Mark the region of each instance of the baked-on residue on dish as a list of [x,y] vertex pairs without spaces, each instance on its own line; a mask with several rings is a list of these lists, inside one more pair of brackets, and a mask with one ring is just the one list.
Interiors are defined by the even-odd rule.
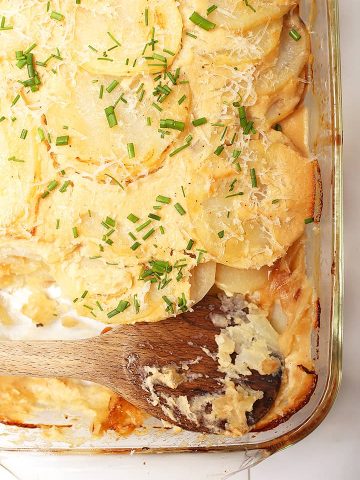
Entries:
[[[307,109],[299,107],[304,91],[310,51],[309,35],[298,15],[296,0],[220,0],[214,4],[205,0],[80,0],[60,0],[55,11],[47,1],[0,0],[1,23],[0,90],[0,335],[4,338],[80,338],[98,333],[107,325],[160,320],[187,311],[212,288],[229,296],[240,294],[263,312],[276,333],[285,364],[281,389],[270,412],[251,429],[266,429],[282,421],[306,403],[316,383],[310,340],[317,323],[318,307],[316,293],[305,272],[305,225],[314,223],[318,163],[310,157],[306,141]],[[109,429],[126,435],[143,423],[143,414],[104,388],[71,380],[2,379],[0,386],[0,421],[10,424],[35,425],[40,403],[47,410],[68,409],[61,396],[71,395],[76,406],[73,420],[59,429],[72,425],[81,413],[95,435]]]

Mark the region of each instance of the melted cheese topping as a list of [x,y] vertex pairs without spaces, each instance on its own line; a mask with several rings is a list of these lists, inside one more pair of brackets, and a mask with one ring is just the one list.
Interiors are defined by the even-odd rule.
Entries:
[[[270,128],[292,112],[301,98],[303,83],[299,77],[309,59],[309,42],[307,32],[296,15],[287,13],[298,2],[291,0],[253,1],[225,0],[217,2],[218,8],[207,16],[208,1],[181,0],[85,1],[59,0],[55,7],[44,0],[0,0],[0,6],[5,22],[1,29],[0,84],[0,233],[2,336],[13,338],[76,337],[98,333],[105,323],[122,323],[157,320],[183,312],[205,295],[215,282],[216,264],[262,272],[281,258],[304,231],[304,219],[314,216],[314,162],[309,162],[298,140],[293,143],[284,135]],[[238,324],[223,344],[223,353],[239,336],[249,336],[247,353],[238,366],[249,360],[253,347],[249,328]],[[194,10],[216,25],[208,31],[190,20]],[[246,280],[239,293],[255,292],[255,286]],[[288,35],[294,27],[302,36],[298,43]],[[229,293],[237,291],[224,280],[221,287]],[[10,329],[20,319],[24,328]],[[264,344],[261,359],[267,355]],[[48,293],[54,287],[57,295]]]

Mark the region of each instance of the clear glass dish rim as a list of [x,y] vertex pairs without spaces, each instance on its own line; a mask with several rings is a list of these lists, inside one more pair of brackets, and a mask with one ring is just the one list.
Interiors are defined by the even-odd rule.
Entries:
[[335,74],[330,76],[331,112],[332,119],[331,130],[332,143],[331,148],[334,161],[333,182],[333,194],[332,198],[333,206],[332,233],[332,270],[331,341],[329,347],[329,372],[325,388],[317,407],[307,420],[298,426],[274,439],[268,441],[251,444],[215,446],[211,447],[189,447],[123,448],[104,447],[100,448],[19,448],[0,448],[0,453],[16,453],[76,455],[114,454],[118,455],[131,454],[222,452],[240,452],[254,450],[260,450],[269,455],[294,444],[300,441],[316,429],[328,414],[336,398],[341,383],[342,369],[343,323],[344,268],[343,241],[343,163],[342,159],[343,147],[342,96],[339,15],[339,0],[327,0],[329,47],[329,67]]

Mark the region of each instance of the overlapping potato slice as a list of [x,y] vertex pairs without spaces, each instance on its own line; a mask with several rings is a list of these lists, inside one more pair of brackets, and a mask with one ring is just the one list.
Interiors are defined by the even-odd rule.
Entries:
[[[292,14],[285,17],[284,22],[280,45],[279,54],[276,64],[262,67],[259,71],[255,86],[258,96],[269,95],[277,92],[282,89],[293,79],[299,77],[308,61],[310,52],[310,42],[309,35],[305,26],[297,15]],[[289,34],[293,29],[302,37],[297,41]]]
[[[37,147],[33,125],[29,117],[21,118],[17,121],[16,130],[10,119],[2,121],[0,132],[0,167],[1,171],[0,182],[0,228],[2,231],[6,230],[8,234],[20,237],[29,236],[34,224],[36,203],[35,195],[36,191],[35,183],[37,175],[37,171],[39,167],[37,155]],[[25,139],[20,139],[20,134],[25,127],[28,131]]]
[[[52,151],[56,153],[58,163],[65,169],[69,167],[82,172],[86,172],[103,181],[105,174],[109,174],[121,181],[128,181],[139,175],[145,175],[162,165],[163,159],[163,152],[183,133],[179,130],[169,130],[163,136],[159,131],[161,119],[174,119],[187,124],[191,102],[188,84],[169,85],[163,81],[172,91],[159,106],[161,112],[152,105],[157,98],[153,94],[156,84],[150,76],[139,76],[121,79],[116,87],[109,94],[106,89],[114,81],[114,77],[95,77],[85,71],[79,70],[76,75],[74,85],[70,88],[62,85],[69,85],[68,81],[70,74],[65,68],[60,71],[57,83],[58,104],[52,104],[46,112],[47,129],[52,138],[69,134],[69,145],[57,147],[52,144]],[[110,129],[105,112],[105,107],[117,104],[115,109],[118,125]],[[133,158],[129,158],[127,147],[131,142],[134,146],[135,154]],[[184,96],[187,98],[179,106],[179,99]],[[100,99],[100,88],[104,92]]]
[[293,112],[301,100],[305,87],[305,81],[296,77],[294,77],[281,89],[269,95],[263,95],[259,97],[255,105],[249,108],[249,116],[255,121],[257,125],[266,130],[275,124],[281,121]]
[[[131,76],[141,73],[157,72],[163,70],[172,63],[175,55],[180,48],[182,32],[182,19],[177,7],[175,0],[130,0],[109,0],[102,2],[92,0],[82,3],[76,14],[76,25],[74,43],[74,52],[76,52],[76,61],[85,69],[94,74],[102,74],[116,76]],[[166,58],[166,63],[159,57],[152,58],[154,53]],[[146,44],[155,41],[145,49]],[[164,52],[164,48],[172,53]]]
[[[271,21],[267,21],[263,24],[257,26],[243,35],[238,31],[231,31],[226,27],[218,27],[209,32],[201,28],[196,31],[197,39],[184,35],[182,49],[193,55],[196,62],[196,56],[200,55],[206,58],[211,64],[224,65],[240,66],[247,63],[256,63],[265,58],[277,49],[282,28],[282,17]],[[194,10],[193,4],[187,2],[181,2],[180,9],[184,19],[188,19]],[[191,22],[189,22],[188,28],[192,28]]]
[[[247,1],[241,0],[221,0],[217,2],[218,8],[209,15],[209,19],[217,25],[244,32],[256,27],[260,24],[283,17],[288,11],[298,3],[297,0],[251,0]],[[185,0],[190,4],[193,9],[206,16],[206,12],[209,5],[208,0]]]
[[[228,160],[217,157],[210,157],[204,165],[198,170],[196,187],[190,191],[187,199],[194,228],[194,237],[198,239],[207,251],[220,263],[239,268],[259,268],[265,265],[270,265],[286,252],[287,248],[301,235],[304,229],[304,219],[313,216],[315,186],[314,165],[282,142],[280,137],[266,149],[260,140],[251,140],[247,159],[243,156],[241,164],[242,172],[236,177],[233,170],[226,166]],[[256,187],[253,181],[256,175]]]
[[268,281],[270,269],[265,266],[258,270],[254,269],[240,269],[218,264],[216,268],[216,286],[226,293],[238,293],[243,295],[252,294],[266,285]]
[[302,155],[307,156],[309,155],[309,111],[305,106],[301,106],[294,111],[295,112],[282,121],[281,125],[283,133],[292,141],[296,148],[300,151]]

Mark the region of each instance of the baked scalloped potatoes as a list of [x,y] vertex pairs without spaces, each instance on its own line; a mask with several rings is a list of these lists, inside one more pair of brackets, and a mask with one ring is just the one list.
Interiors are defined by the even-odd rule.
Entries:
[[[1,23],[0,88],[0,289],[2,338],[77,338],[98,333],[106,326],[139,321],[157,321],[186,312],[210,291],[240,296],[260,310],[275,333],[285,360],[282,387],[272,409],[259,424],[244,429],[262,429],[279,422],[306,402],[316,381],[311,352],[311,336],[317,317],[317,297],[306,275],[303,239],[306,225],[314,222],[317,180],[317,161],[308,159],[301,139],[306,137],[304,115],[298,115],[310,51],[309,35],[298,15],[296,0],[219,0],[216,5],[206,0],[80,0],[60,0],[54,5],[44,0],[0,0]],[[82,409],[92,432],[102,435],[106,429],[126,435],[143,423],[143,414],[101,386],[89,388],[74,380],[1,379],[0,422],[28,426],[38,397],[47,409],[65,408],[61,395],[71,394],[77,407],[74,420]],[[24,404],[17,410],[8,407],[20,398]]]

